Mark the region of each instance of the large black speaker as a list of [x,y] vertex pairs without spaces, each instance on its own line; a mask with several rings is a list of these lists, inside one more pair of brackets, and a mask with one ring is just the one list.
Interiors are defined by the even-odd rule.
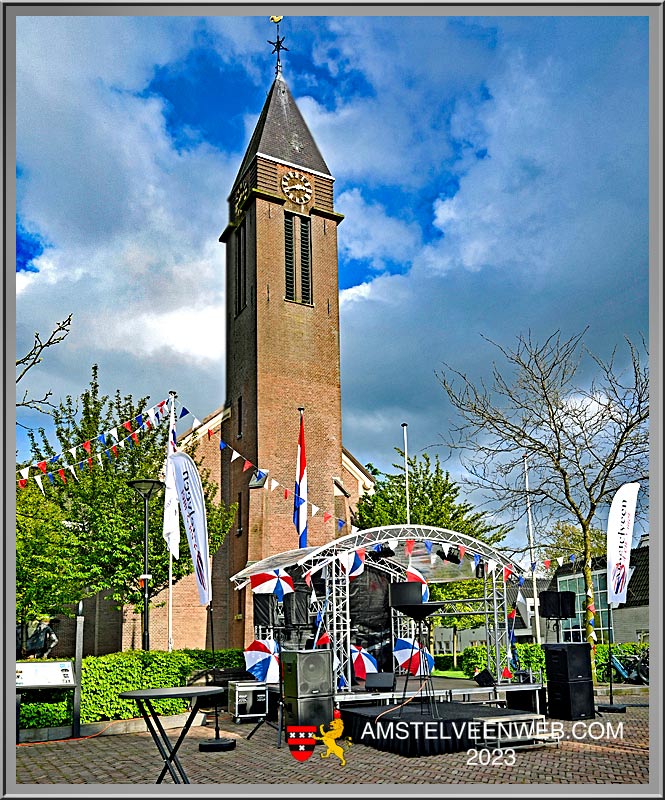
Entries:
[[284,695],[293,698],[314,697],[318,695],[333,695],[332,658],[332,650],[295,650],[293,651],[283,651],[281,655],[283,670],[283,677]]
[[389,603],[390,607],[395,608],[411,605],[422,604],[422,583],[415,581],[397,582],[389,584]]
[[556,644],[547,644],[543,645],[545,653],[545,664],[547,681],[558,682],[588,680],[592,679],[591,662],[591,645],[587,643],[560,643]]
[[593,682],[589,680],[584,680],[564,682],[548,681],[547,686],[547,714],[550,718],[568,720],[593,719],[595,714]]
[[333,695],[300,698],[286,696],[284,700],[284,721],[286,726],[293,725],[312,725],[317,727],[317,733],[320,725],[328,725],[333,719]]
[[571,591],[544,591],[539,594],[539,608],[540,616],[549,619],[567,619],[575,616],[575,593]]

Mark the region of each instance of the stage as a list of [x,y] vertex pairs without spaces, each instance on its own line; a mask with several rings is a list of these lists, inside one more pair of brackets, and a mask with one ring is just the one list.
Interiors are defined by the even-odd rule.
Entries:
[[472,749],[548,744],[545,716],[511,709],[494,707],[480,703],[446,701],[433,703],[417,698],[406,704],[376,705],[354,705],[345,702],[340,708],[345,733],[354,742],[407,757],[415,757],[465,751]]

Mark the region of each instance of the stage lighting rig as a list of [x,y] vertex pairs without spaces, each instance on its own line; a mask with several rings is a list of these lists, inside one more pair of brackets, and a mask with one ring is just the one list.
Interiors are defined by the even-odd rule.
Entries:
[[389,558],[395,556],[395,551],[386,544],[381,542],[378,549],[373,549],[366,552],[366,557],[373,561],[379,561],[385,558]]
[[460,560],[459,551],[455,548],[451,548],[447,555],[441,547],[436,553],[443,561],[447,561],[453,564],[460,564]]

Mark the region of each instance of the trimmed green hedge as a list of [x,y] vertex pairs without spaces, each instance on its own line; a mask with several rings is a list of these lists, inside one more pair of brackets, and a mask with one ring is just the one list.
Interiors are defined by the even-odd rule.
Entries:
[[[189,678],[196,673],[208,669],[244,668],[245,664],[242,649],[233,649],[216,651],[186,649],[177,651],[126,651],[97,657],[89,656],[82,660],[80,722],[84,724],[108,720],[129,719],[141,716],[135,701],[121,700],[118,696],[120,692],[136,689],[186,685]],[[20,728],[58,727],[71,724],[73,694],[72,690],[27,690],[22,693],[20,712]],[[180,699],[155,702],[154,707],[161,714],[167,715],[180,713],[187,710],[189,702]]]
[[[516,648],[521,669],[527,671],[531,669],[536,676],[542,669],[544,681],[546,679],[545,660],[545,655],[541,645],[530,643],[517,643]],[[487,651],[485,645],[474,645],[464,649],[458,658],[458,665],[468,678],[473,678],[476,670],[482,671],[487,665]],[[619,658],[623,656],[640,653],[647,649],[649,645],[632,642],[612,645],[613,654]],[[597,644],[595,658],[597,664],[607,661],[608,653],[608,644]],[[501,651],[502,658],[505,652],[503,647]]]

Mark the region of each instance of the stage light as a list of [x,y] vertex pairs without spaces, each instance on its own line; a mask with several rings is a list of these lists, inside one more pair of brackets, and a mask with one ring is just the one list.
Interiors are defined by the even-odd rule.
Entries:
[[475,575],[477,579],[482,579],[484,576],[485,565],[481,558],[475,568]]
[[372,561],[377,561],[394,556],[395,554],[394,550],[384,543],[380,544],[378,549],[371,549],[366,552],[366,558],[368,558]]

